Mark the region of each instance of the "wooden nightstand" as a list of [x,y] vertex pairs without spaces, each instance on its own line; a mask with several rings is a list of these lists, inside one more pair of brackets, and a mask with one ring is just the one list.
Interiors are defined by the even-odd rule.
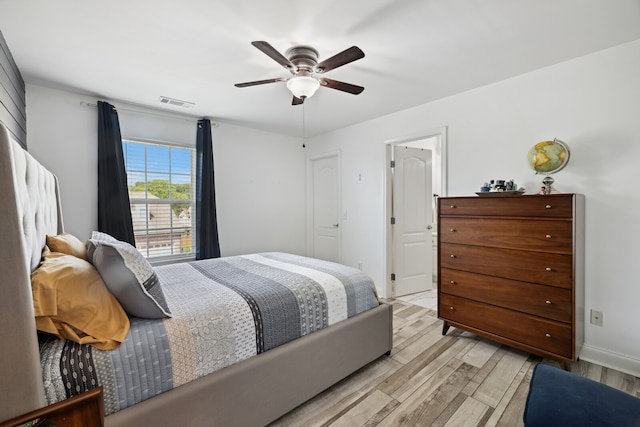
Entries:
[[43,425],[54,425],[57,427],[72,427],[76,426],[89,427],[104,427],[104,407],[102,387],[99,387],[65,400],[31,412],[1,423],[0,427],[14,427],[19,426],[35,419],[47,419]]

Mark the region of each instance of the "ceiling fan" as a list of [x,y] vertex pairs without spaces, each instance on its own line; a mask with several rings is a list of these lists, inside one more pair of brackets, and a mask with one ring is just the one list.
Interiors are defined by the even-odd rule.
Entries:
[[366,56],[360,48],[353,46],[319,63],[317,50],[310,46],[294,46],[288,49],[284,56],[268,43],[264,41],[255,41],[250,43],[281,65],[293,75],[287,78],[278,78],[248,82],[235,84],[236,87],[245,87],[279,82],[286,81],[287,88],[292,92],[293,96],[292,106],[303,104],[305,100],[313,95],[319,87],[323,86],[356,95],[364,91],[364,87],[317,76],[326,72],[362,58]]

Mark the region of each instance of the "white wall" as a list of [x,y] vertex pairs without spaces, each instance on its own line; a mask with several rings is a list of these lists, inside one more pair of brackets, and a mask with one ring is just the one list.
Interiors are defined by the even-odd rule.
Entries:
[[[298,139],[222,123],[213,129],[216,194],[220,243],[223,256],[264,251],[283,251],[301,254],[305,252],[304,198],[305,166],[303,149]],[[96,98],[34,85],[27,85],[28,146],[31,153],[58,176],[61,190],[65,230],[85,240],[97,226],[97,109],[81,105],[82,101],[96,105]],[[122,137],[135,137],[178,142],[195,146],[197,119],[189,120],[179,117],[162,117],[125,111],[125,109],[144,111],[138,107],[124,106],[118,110]],[[114,102],[117,108],[123,105]]]
[[[494,178],[512,179],[532,192],[540,187],[541,176],[535,176],[526,163],[526,153],[534,143],[556,137],[569,144],[572,158],[566,168],[555,175],[557,189],[563,192],[584,193],[586,198],[586,308],[604,311],[604,327],[592,326],[586,318],[586,343],[581,358],[640,375],[640,341],[636,338],[640,325],[640,274],[638,267],[640,252],[640,192],[637,187],[640,179],[640,40],[464,93],[320,136],[308,141],[309,156],[338,149],[342,152],[343,208],[348,211],[348,220],[343,221],[343,261],[350,265],[363,261],[365,271],[373,276],[379,288],[384,285],[385,270],[384,201],[384,141],[417,134],[443,126],[448,126],[448,195],[473,195],[484,181]],[[363,181],[356,179],[361,172]]]
[[218,222],[223,255],[269,251],[283,251],[304,255],[306,251],[305,222],[305,151],[299,139],[222,123],[213,133],[216,179],[216,194],[218,202]]

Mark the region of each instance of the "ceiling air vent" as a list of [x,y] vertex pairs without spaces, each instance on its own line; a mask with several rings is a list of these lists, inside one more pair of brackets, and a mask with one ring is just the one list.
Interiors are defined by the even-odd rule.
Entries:
[[160,102],[167,105],[171,105],[177,107],[186,108],[190,108],[196,104],[194,103],[180,100],[162,96],[159,97]]

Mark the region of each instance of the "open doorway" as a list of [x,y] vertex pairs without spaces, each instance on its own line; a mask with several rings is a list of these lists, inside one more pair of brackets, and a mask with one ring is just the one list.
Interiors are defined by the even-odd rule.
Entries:
[[446,195],[446,127],[415,135],[386,141],[386,221],[386,297],[395,297],[430,289],[436,280],[437,228],[436,224],[435,205],[437,197]]

